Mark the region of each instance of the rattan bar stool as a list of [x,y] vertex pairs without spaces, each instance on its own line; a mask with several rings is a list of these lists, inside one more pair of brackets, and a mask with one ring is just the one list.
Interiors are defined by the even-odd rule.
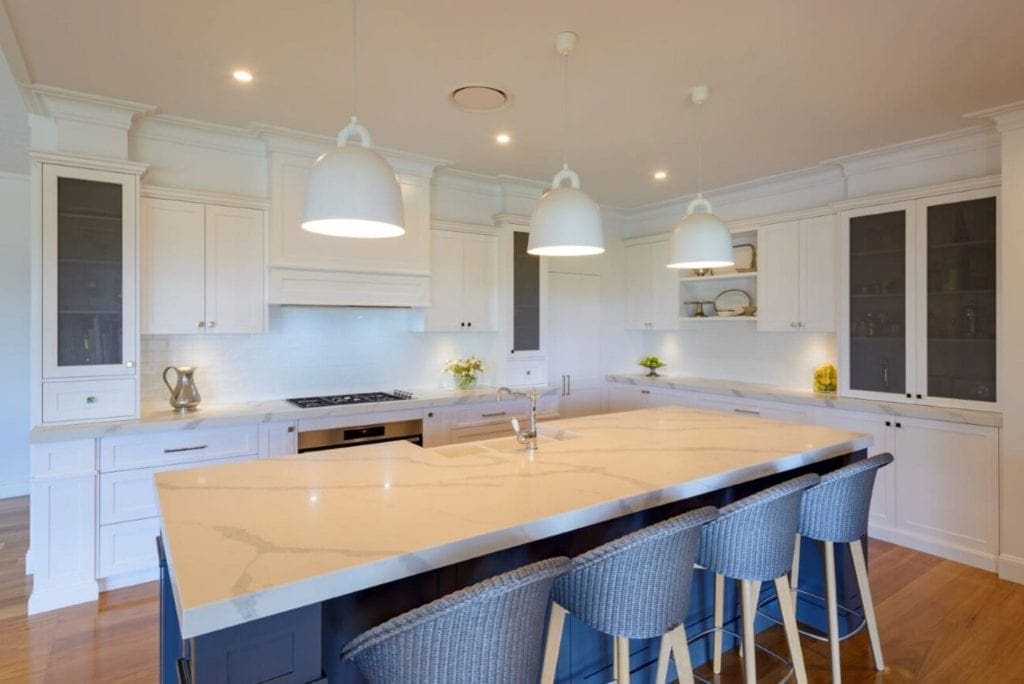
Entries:
[[354,661],[363,676],[371,683],[392,684],[437,684],[495,682],[534,684],[537,680],[543,655],[541,642],[553,581],[572,567],[568,558],[557,557],[522,567],[455,592],[383,623],[357,636],[344,647],[341,656],[345,661]]
[[629,683],[629,640],[662,637],[656,680],[660,684],[666,680],[670,656],[674,657],[680,683],[693,681],[684,623],[689,604],[693,567],[703,525],[717,518],[718,512],[712,507],[705,507],[639,530],[573,558],[571,571],[555,580],[541,684],[551,684],[554,680],[566,614],[570,613],[592,628],[614,638],[613,658],[616,683]]
[[800,520],[801,501],[804,491],[818,482],[818,475],[808,474],[769,488],[720,509],[720,517],[703,528],[697,563],[715,574],[714,628],[696,636],[692,640],[713,634],[713,671],[720,674],[724,612],[724,585],[726,577],[740,582],[742,618],[742,652],[745,682],[752,684],[756,682],[754,621],[762,581],[773,581],[780,598],[780,608],[796,681],[800,684],[806,684],[807,680],[793,603],[790,597],[788,575],[792,562],[793,542]]
[[[867,534],[869,510],[877,471],[895,460],[891,454],[883,453],[852,464],[822,476],[819,483],[804,493],[798,534],[796,539],[790,583],[794,602],[799,591],[799,552],[801,536],[822,542],[825,568],[826,590],[825,602],[828,618],[828,641],[830,645],[832,680],[836,683],[841,682],[840,642],[858,632],[866,623],[876,670],[883,671],[884,665],[861,539]],[[847,544],[850,550],[863,610],[863,617],[845,606],[839,606],[837,599],[835,558],[835,544]],[[862,624],[844,635],[839,635],[838,614],[840,608],[847,614],[852,614],[862,618]],[[801,632],[808,636],[821,639],[818,635],[808,632]]]

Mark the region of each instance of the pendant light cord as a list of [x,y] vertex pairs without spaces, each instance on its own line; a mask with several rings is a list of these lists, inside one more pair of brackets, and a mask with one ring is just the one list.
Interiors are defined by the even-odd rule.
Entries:
[[702,148],[701,109],[704,104],[700,103],[697,106],[696,119],[698,162],[698,198],[702,198],[702,182],[703,178],[702,157]]
[[359,0],[351,0],[352,14],[351,68],[352,96],[352,121],[357,121],[358,88],[357,79],[358,39],[357,23],[358,19],[357,6]]
[[568,53],[562,54],[563,62],[563,74],[562,133],[562,154],[563,168],[567,167],[567,149],[568,123]]

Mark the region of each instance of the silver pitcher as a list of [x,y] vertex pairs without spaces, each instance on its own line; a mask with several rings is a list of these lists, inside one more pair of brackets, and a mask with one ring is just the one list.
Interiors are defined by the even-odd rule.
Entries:
[[[195,367],[179,367],[167,366],[163,372],[163,379],[171,394],[169,401],[170,405],[175,409],[182,412],[196,410],[202,400],[194,380]],[[172,386],[167,377],[169,371],[174,371],[177,377],[176,383]]]

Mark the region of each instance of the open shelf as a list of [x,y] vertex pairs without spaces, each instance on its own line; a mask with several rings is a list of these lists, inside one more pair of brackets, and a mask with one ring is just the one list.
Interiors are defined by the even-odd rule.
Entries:
[[757,271],[751,271],[749,272],[744,272],[725,274],[718,274],[706,276],[685,276],[680,278],[680,282],[698,282],[724,280],[742,279],[747,278],[757,278]]

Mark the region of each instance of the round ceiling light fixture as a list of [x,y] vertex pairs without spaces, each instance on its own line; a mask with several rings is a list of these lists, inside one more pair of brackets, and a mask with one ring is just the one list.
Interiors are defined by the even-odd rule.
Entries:
[[449,100],[460,110],[473,113],[486,113],[498,111],[508,106],[512,99],[508,92],[495,86],[484,84],[466,84],[453,89],[449,95]]
[[[401,189],[393,168],[381,155],[372,149],[372,140],[368,130],[359,124],[356,116],[357,90],[357,0],[352,0],[352,51],[351,68],[353,107],[350,123],[339,132],[336,147],[320,156],[313,165],[308,181],[301,227],[308,232],[336,237],[359,238],[385,238],[401,236],[405,233]],[[351,137],[359,137],[359,144],[352,144]]]
[[568,125],[568,57],[577,44],[578,36],[574,32],[566,31],[556,35],[556,48],[563,61],[562,168],[554,175],[551,187],[539,200],[532,215],[527,253],[540,256],[585,256],[604,253],[603,230],[599,207],[580,187],[579,175],[568,166],[566,145]]

